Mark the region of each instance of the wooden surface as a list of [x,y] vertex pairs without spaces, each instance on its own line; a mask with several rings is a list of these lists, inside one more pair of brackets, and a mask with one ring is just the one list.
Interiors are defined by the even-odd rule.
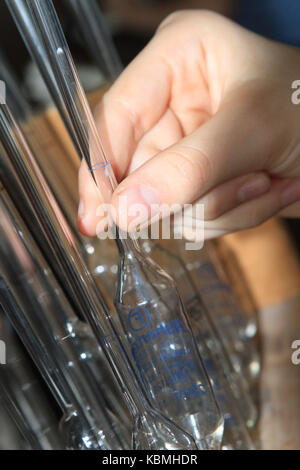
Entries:
[[283,224],[279,219],[272,219],[259,227],[226,236],[224,240],[232,247],[238,258],[249,286],[252,292],[257,306],[261,309],[271,305],[277,304],[285,301],[300,294],[300,263],[297,253]]
[[260,311],[259,316],[262,351],[262,370],[258,388],[258,397],[260,405],[260,418],[257,430],[258,438],[261,449],[300,449],[300,365],[293,365],[291,358],[292,352],[291,345],[294,340],[300,339],[300,263],[293,245],[282,223],[278,220],[273,219],[260,227],[228,236],[224,238],[225,242],[230,244],[238,258],[251,291]]

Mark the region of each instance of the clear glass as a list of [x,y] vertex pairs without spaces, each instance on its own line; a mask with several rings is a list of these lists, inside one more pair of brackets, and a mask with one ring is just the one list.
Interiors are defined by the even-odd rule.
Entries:
[[247,326],[247,320],[236,300],[228,283],[224,280],[220,278],[214,259],[211,254],[210,244],[206,243],[204,247],[199,251],[190,251],[185,249],[185,240],[173,240],[174,246],[183,261],[208,312],[211,320],[222,341],[234,368],[234,369],[244,382],[244,387],[250,389],[252,380],[253,360],[259,365],[259,357],[257,353],[245,338],[244,332]]
[[[18,225],[15,233],[10,228],[13,220],[9,221],[2,204],[0,204],[1,224],[1,240],[0,259],[1,271],[6,281],[22,306],[22,310],[12,298],[7,285],[1,291],[1,300],[5,305],[14,324],[56,398],[64,414],[60,426],[66,440],[66,448],[81,449],[119,449],[124,447],[121,440],[120,425],[116,430],[116,419],[111,427],[107,417],[99,406],[99,396],[94,396],[86,363],[80,368],[78,355],[65,328],[64,314],[60,310],[60,302],[49,289],[48,283],[54,283],[48,272],[45,280],[45,267],[39,269],[37,259],[32,260],[22,243],[26,238],[26,232]],[[136,419],[133,435],[133,444],[136,448],[155,449],[193,449],[193,443],[180,428],[177,428],[155,412],[145,412]],[[13,262],[13,267],[7,262]]]
[[[194,302],[188,303],[187,310],[190,317],[197,344],[205,366],[210,378],[215,395],[224,417],[224,434],[222,442],[222,450],[246,450],[255,449],[245,423],[245,411],[248,411],[247,416],[247,423],[253,425],[253,422],[256,418],[256,412],[254,406],[249,406],[249,402],[248,397],[239,390],[238,397],[243,402],[240,402],[234,394],[233,387],[238,387],[238,383],[228,365],[222,365],[226,360],[226,356],[222,355],[223,351],[209,324],[203,311],[203,305],[201,305],[198,298],[194,298]],[[246,408],[242,407],[246,402]],[[228,372],[226,375],[225,370]]]
[[6,84],[6,101],[19,125],[29,142],[45,177],[55,196],[72,230],[72,234],[77,240],[80,245],[84,257],[92,273],[94,273],[97,281],[102,273],[101,280],[98,284],[107,301],[110,301],[107,293],[114,284],[112,277],[116,275],[118,266],[118,253],[113,241],[109,244],[96,238],[91,239],[79,234],[77,226],[77,214],[79,198],[78,193],[78,173],[80,165],[80,158],[73,144],[56,108],[52,106],[41,113],[36,113],[29,105],[20,91],[21,86],[14,74],[6,58],[0,53],[0,77]]
[[244,327],[238,330],[242,340],[247,342],[248,357],[244,360],[248,361],[243,365],[243,369],[247,368],[249,379],[254,385],[257,380],[261,370],[259,347],[258,322],[258,314],[254,299],[249,289],[242,269],[234,251],[224,239],[217,240],[212,243],[213,258],[218,269],[218,274],[231,288],[232,294],[239,310],[240,314],[244,316]]
[[258,331],[258,313],[254,298],[247,284],[244,273],[236,254],[227,241],[223,238],[219,240],[214,240],[211,244],[212,250],[215,254],[214,259],[216,261],[219,274],[221,278],[225,279],[232,289],[234,295],[242,308],[242,312],[246,317],[246,326],[244,332],[244,338],[251,339],[255,337]]
[[[181,449],[195,449],[195,442],[191,436],[169,420],[153,409],[143,392],[138,377],[135,373],[125,348],[118,338],[105,303],[83,260],[71,231],[58,206],[38,166],[30,148],[6,105],[0,105],[0,133],[3,146],[0,156],[0,167],[2,181],[15,205],[21,212],[48,261],[54,273],[64,287],[77,312],[89,321],[106,358],[112,368],[132,417],[133,423],[133,445],[141,447],[139,442],[147,443],[146,449],[155,450],[168,448]],[[156,423],[151,432],[149,430],[150,423]],[[63,379],[64,373],[56,379]],[[107,338],[114,338],[113,342]],[[70,409],[72,416],[74,410]]]
[[5,433],[0,433],[0,450],[32,450],[32,448],[23,436],[19,430],[13,417],[9,412],[9,411],[4,404],[4,400],[0,400],[0,421],[4,430],[5,428]]
[[73,16],[78,26],[87,48],[87,53],[91,55],[98,66],[101,72],[105,71],[106,77],[109,79],[114,79],[122,72],[122,65],[118,54],[114,45],[109,31],[97,0],[63,0],[66,6]]
[[[6,364],[0,366],[0,391],[1,401],[6,407],[24,439],[23,448],[26,442],[32,449],[39,450],[58,450],[64,448],[64,440],[60,434],[58,429],[59,423],[59,417],[55,411],[55,403],[52,402],[52,398],[44,389],[38,376],[37,371],[33,368],[30,360],[23,349],[5,314],[6,312],[0,306],[0,338],[5,341],[7,353]],[[1,294],[2,290],[0,278],[0,300],[2,300]],[[1,426],[2,434],[6,433],[4,426]]]
[[[79,431],[77,435],[66,433],[66,438],[69,447],[72,442],[81,448],[86,445],[98,449],[121,449],[130,447],[130,439],[116,416],[106,414],[103,397],[84,359],[86,352],[80,342],[79,335],[74,342],[74,329],[70,330],[70,321],[75,318],[55,281],[23,224],[15,222],[18,217],[15,211],[9,216],[7,204],[3,202],[3,190],[0,201],[1,227],[1,273],[3,286],[1,290],[1,303],[5,305],[5,309],[36,364],[46,381],[64,414],[63,423],[68,424],[68,430]],[[13,261],[14,267],[9,266]]]
[[[94,122],[83,91],[81,86],[69,51],[51,1],[38,1],[26,3],[29,7],[38,30],[45,46],[45,50],[59,89],[65,105],[64,113],[74,129],[73,135],[83,158],[85,158],[92,173],[95,182],[101,192],[104,201],[109,201],[113,190],[116,186],[116,179],[109,161],[106,157]],[[193,406],[190,415],[196,415],[199,422],[192,426],[186,408],[184,418],[179,419],[187,433],[193,431],[194,438],[204,448],[210,447],[214,448],[219,445],[223,427],[223,421],[215,401],[213,394],[194,344],[193,336],[187,322],[184,326],[188,343],[185,347],[189,350],[193,361],[193,381],[199,375],[197,380],[200,386],[207,388],[202,393],[205,397],[205,401],[209,405],[206,410],[198,410],[198,414]],[[125,285],[122,278],[125,267],[123,261],[134,257],[136,263],[127,264],[127,279],[130,268],[134,279],[136,270],[140,270],[142,284],[146,282],[148,289],[148,293],[146,286],[139,291],[138,296],[143,293],[145,296],[141,303],[151,304],[151,284],[147,277],[150,272],[156,271],[157,277],[164,276],[159,270],[150,264],[141,254],[134,256],[134,246],[127,245],[125,251],[123,242],[117,237],[117,241],[121,256],[121,269],[119,273],[119,286]],[[176,308],[169,318],[175,321],[182,321],[182,303],[171,280],[168,286],[167,284],[155,288],[160,290],[158,297],[164,298],[164,290],[167,286],[171,298],[175,300]],[[120,302],[115,303],[126,309],[126,304],[123,300],[123,292],[120,288],[118,298]],[[199,416],[201,412],[207,414],[210,418],[207,424],[207,430],[204,426],[204,419]],[[156,313],[156,322],[160,314],[164,316],[166,312],[162,309],[163,301]],[[172,420],[178,424],[177,416],[173,416]],[[118,311],[122,322],[122,311]],[[22,33],[26,38],[26,28]],[[142,276],[142,271],[148,272]],[[180,399],[185,401],[185,395]],[[192,387],[196,394],[199,392]],[[19,2],[11,2],[15,5]],[[198,400],[198,406],[202,402]],[[160,405],[155,403],[156,408]],[[138,268],[139,262],[142,265]],[[136,306],[140,305],[139,301]]]
[[[161,240],[155,243],[149,239],[140,244],[145,252],[151,255],[154,260],[158,259],[165,270],[175,278],[178,288],[186,306],[187,313],[191,323],[195,338],[206,368],[211,379],[216,398],[222,410],[225,421],[225,427],[222,445],[228,448],[234,446],[238,448],[252,448],[251,440],[245,429],[244,422],[250,427],[254,426],[257,416],[256,408],[248,392],[240,378],[233,369],[227,353],[217,332],[212,325],[207,311],[185,265],[180,257],[174,254],[168,249],[173,243],[169,240]],[[227,429],[232,426],[232,430]]]
[[198,347],[202,348],[204,341],[212,357],[220,374],[225,375],[227,383],[228,383],[232,394],[236,400],[236,405],[239,409],[239,413],[248,427],[253,427],[257,418],[257,414],[256,407],[249,393],[248,388],[242,376],[236,372],[229,357],[228,352],[218,331],[215,327],[207,310],[202,300],[201,294],[197,289],[193,278],[188,268],[188,266],[178,254],[180,251],[177,246],[185,241],[174,240],[160,240],[156,243],[150,240],[144,240],[141,244],[144,251],[149,254],[154,260],[158,260],[165,270],[174,277],[187,310]]
[[[96,396],[97,396],[103,410],[105,410],[106,415],[121,443],[122,447],[129,448],[131,444],[131,440],[132,424],[129,411],[125,403],[118,384],[107,361],[102,349],[99,345],[91,329],[89,324],[74,317],[74,314],[70,316],[70,310],[67,306],[58,288],[56,291],[59,296],[65,311],[67,313],[66,328],[69,334],[61,339],[62,343],[71,342],[72,346],[76,351],[77,356],[79,359],[80,369],[84,371],[87,376]],[[72,367],[76,366],[72,363]]]
[[131,353],[149,399],[168,417],[194,436],[199,449],[218,449],[222,440],[223,430],[223,420],[218,408],[206,373],[198,353],[184,309],[174,283],[171,278],[153,263],[143,257],[138,251],[132,249],[121,252],[118,285],[115,298],[115,304],[125,336],[129,344]]

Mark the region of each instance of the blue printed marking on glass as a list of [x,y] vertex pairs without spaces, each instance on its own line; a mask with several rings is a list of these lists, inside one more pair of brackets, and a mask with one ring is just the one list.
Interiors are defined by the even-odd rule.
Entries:
[[[199,380],[194,382],[198,374],[198,366],[194,359],[194,352],[192,343],[181,320],[172,320],[167,323],[161,322],[154,328],[145,331],[146,321],[144,315],[140,319],[140,314],[147,312],[147,321],[150,317],[148,310],[143,308],[136,308],[131,310],[128,316],[130,328],[135,332],[144,332],[133,338],[131,344],[131,350],[137,366],[142,376],[144,384],[149,388],[153,396],[161,395],[160,403],[163,403],[167,397],[177,406],[182,401],[198,399],[206,392],[205,388]],[[133,327],[132,322],[133,318],[135,322]],[[139,328],[135,325],[140,324]]]
[[[140,258],[139,254],[125,251],[120,262],[120,276],[117,293],[115,299],[115,305],[126,336],[136,370],[142,380],[145,392],[151,403],[183,429],[193,435],[200,448],[213,447],[218,447],[223,431],[223,421],[213,395],[209,380],[206,374],[201,360],[180,299],[172,280],[162,271],[152,268],[152,263]],[[204,442],[208,436],[208,441]]]
[[89,168],[90,173],[91,172],[99,170],[106,168],[110,165],[110,161],[105,162],[103,161],[104,162],[99,162]]
[[141,307],[137,307],[133,309],[129,313],[128,317],[129,325],[131,330],[136,332],[141,331],[148,327],[149,323],[150,325],[150,320],[151,320],[149,311],[145,308]]

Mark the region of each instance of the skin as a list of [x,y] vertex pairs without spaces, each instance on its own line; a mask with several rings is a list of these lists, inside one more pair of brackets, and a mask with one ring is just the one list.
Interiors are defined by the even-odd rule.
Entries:
[[[142,203],[147,209],[151,203],[205,203],[205,237],[210,238],[257,225],[276,214],[300,217],[300,106],[292,104],[292,82],[300,77],[300,53],[298,49],[267,40],[244,29],[218,14],[201,10],[171,13],[161,24],[152,40],[127,68],[104,96],[96,111],[96,120],[102,135],[103,142],[117,176],[119,185],[113,194],[111,201],[117,212],[121,196],[127,196],[129,203]],[[96,210],[102,200],[84,163],[79,171],[79,189],[81,200],[78,218],[79,228],[86,235],[95,236],[97,224],[102,221],[96,215]],[[121,212],[116,222],[123,228],[131,219],[128,213]]]

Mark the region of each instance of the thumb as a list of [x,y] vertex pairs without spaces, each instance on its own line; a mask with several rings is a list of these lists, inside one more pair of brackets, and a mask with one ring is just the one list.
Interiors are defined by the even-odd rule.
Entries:
[[[278,135],[272,119],[266,119],[265,113],[258,112],[251,98],[245,99],[240,92],[232,97],[213,117],[194,132],[167,149],[157,154],[124,179],[113,194],[112,200],[117,216],[116,222],[125,231],[135,218],[135,214],[131,207],[136,204],[140,204],[144,207],[143,216],[138,218],[141,224],[149,220],[150,215],[157,213],[160,205],[167,205],[192,203],[217,186],[236,177],[265,169],[270,154],[278,148],[275,135]],[[261,106],[261,100],[257,99],[257,107]]]

